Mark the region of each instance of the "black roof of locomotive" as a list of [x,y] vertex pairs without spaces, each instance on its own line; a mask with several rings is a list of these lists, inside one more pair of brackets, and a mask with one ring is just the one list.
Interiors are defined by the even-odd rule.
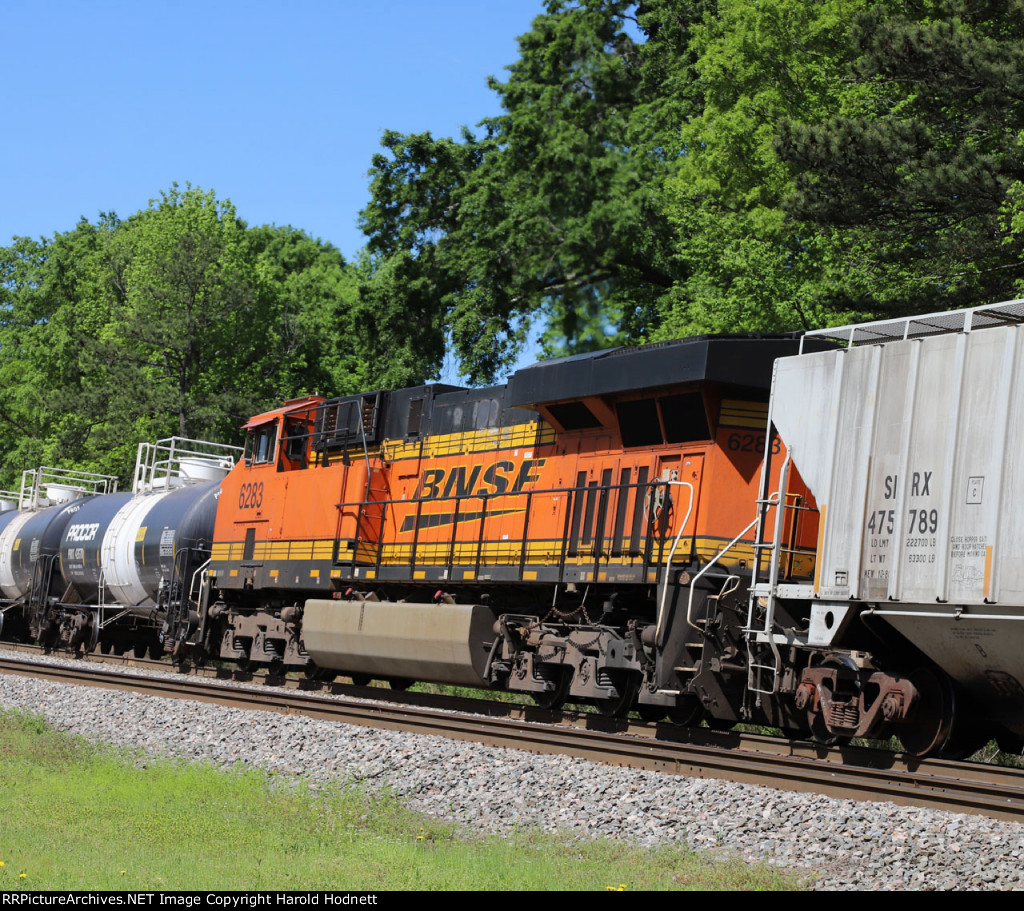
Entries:
[[[508,380],[505,405],[524,406],[695,382],[713,382],[725,385],[766,390],[770,388],[774,361],[778,358],[798,354],[799,336],[791,335],[708,335],[635,347],[620,347],[541,362],[518,370]],[[836,347],[816,339],[806,339],[804,351]]]

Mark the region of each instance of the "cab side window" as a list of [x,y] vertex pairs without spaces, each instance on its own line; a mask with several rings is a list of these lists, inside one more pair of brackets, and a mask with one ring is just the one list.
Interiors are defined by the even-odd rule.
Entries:
[[257,429],[253,433],[251,439],[251,447],[249,459],[249,465],[255,465],[264,464],[273,461],[274,457],[277,429],[276,422]]

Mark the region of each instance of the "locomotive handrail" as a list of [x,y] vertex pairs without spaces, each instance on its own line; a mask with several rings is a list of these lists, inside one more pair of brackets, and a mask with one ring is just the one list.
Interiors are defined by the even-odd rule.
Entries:
[[[354,571],[359,562],[360,546],[365,543],[373,548],[375,555],[370,561],[378,578],[385,560],[383,532],[388,508],[410,509],[404,522],[413,534],[405,552],[400,548],[388,562],[414,568],[425,546],[421,537],[424,506],[446,504],[453,508],[450,537],[430,544],[430,553],[440,566],[446,566],[450,578],[459,554],[458,532],[465,523],[480,523],[480,531],[462,541],[462,546],[475,546],[465,560],[477,575],[488,560],[484,547],[486,540],[482,529],[494,501],[501,497],[526,497],[522,531],[513,540],[519,554],[511,550],[508,562],[518,565],[520,579],[528,559],[530,516],[538,496],[565,495],[564,521],[556,563],[558,582],[565,579],[567,557],[593,558],[592,571],[596,574],[609,555],[604,550],[610,534],[612,557],[626,555],[655,570],[654,585],[662,584],[664,567],[677,558],[681,539],[692,514],[695,494],[690,483],[656,478],[650,481],[644,480],[622,483],[605,483],[512,490],[458,491],[448,494],[381,500],[362,498],[333,504],[339,515],[339,530],[336,535],[333,562]],[[672,524],[667,512],[656,516],[642,509],[643,491],[671,484],[690,486],[690,503],[670,549],[665,526]],[[632,535],[623,527],[630,490],[637,492],[631,503],[635,517]],[[340,520],[346,515],[356,521],[353,537],[341,537]],[[371,505],[382,514],[370,520],[377,528],[364,538],[364,527]],[[481,508],[472,518],[462,510],[466,501],[477,501]],[[584,513],[582,495],[586,495],[588,513],[593,499],[594,515],[579,528]],[[606,527],[610,515],[616,523],[614,530]],[[348,540],[348,552],[343,558],[342,542]],[[618,506],[612,506],[612,494],[618,495]]]
[[[759,519],[759,515],[753,520],[735,537],[708,563],[694,576],[690,583],[690,591],[687,610],[687,623],[694,629],[702,632],[701,627],[694,622],[692,615],[694,593],[697,581],[702,577],[733,547],[756,525]],[[768,500],[777,500],[777,493],[773,493]]]
[[[670,549],[667,564],[671,566],[676,550],[691,516],[695,495],[693,485],[689,482],[665,479],[660,479],[661,484],[676,486],[684,486],[689,489],[690,497],[687,511],[676,536]],[[656,619],[656,640],[657,644],[662,644],[663,621],[668,590],[670,573],[665,571]]]
[[[613,490],[643,490],[671,483],[683,484],[687,482],[671,482],[656,477],[654,480],[615,484],[603,484],[585,487],[532,487],[527,490],[492,490],[469,493],[456,493],[445,495],[405,497],[392,497],[385,500],[346,500],[333,504],[337,511],[352,510],[355,517],[369,505],[382,507],[401,506],[416,507],[416,521],[412,530],[418,530],[423,507],[428,504],[454,503],[459,504],[468,500],[479,500],[485,512],[487,503],[501,497],[525,496],[528,503],[536,496],[546,494],[566,494],[569,498],[565,511],[570,514],[574,494],[592,492],[604,493]],[[648,534],[655,521],[654,517],[648,517]],[[460,515],[457,525],[468,520]],[[640,556],[640,551],[633,550],[634,556]],[[480,518],[471,519],[476,523]]]

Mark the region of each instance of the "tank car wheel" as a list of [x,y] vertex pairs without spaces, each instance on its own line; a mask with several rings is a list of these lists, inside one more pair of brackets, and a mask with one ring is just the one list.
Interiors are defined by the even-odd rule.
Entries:
[[704,716],[704,705],[694,696],[683,696],[678,698],[676,705],[669,710],[669,718],[672,723],[683,726],[695,726],[699,725]]
[[650,723],[655,723],[661,721],[666,715],[667,710],[665,706],[650,704],[637,703],[636,710],[641,720]]
[[628,713],[633,706],[641,684],[641,677],[638,673],[628,672],[622,672],[617,682],[618,696],[596,701],[596,706],[599,713],[606,717],[621,717]]
[[139,641],[134,644],[133,649],[134,658],[141,659],[146,659],[149,648],[147,641]]
[[906,752],[919,757],[940,753],[950,741],[955,711],[955,698],[952,686],[944,675],[937,675],[926,668],[909,675],[920,695],[912,720],[900,729],[898,736]]
[[105,639],[100,641],[99,648],[100,652],[104,655],[108,655],[112,652],[113,648],[113,643]]
[[352,681],[353,685],[365,687],[370,685],[372,682],[372,677],[367,674],[351,674],[350,677]]
[[402,691],[408,690],[412,686],[415,681],[409,678],[401,677],[386,678],[391,690]]
[[556,672],[550,681],[554,684],[553,688],[542,693],[532,693],[532,698],[541,709],[559,710],[565,703],[570,691],[573,675],[571,670],[567,668]]
[[100,636],[100,616],[98,611],[93,611],[89,617],[90,623],[82,646],[85,654],[91,653],[97,650]]
[[940,758],[952,760],[965,760],[981,750],[993,739],[991,729],[982,729],[972,726],[963,731],[955,722],[953,728],[946,743],[937,754]]

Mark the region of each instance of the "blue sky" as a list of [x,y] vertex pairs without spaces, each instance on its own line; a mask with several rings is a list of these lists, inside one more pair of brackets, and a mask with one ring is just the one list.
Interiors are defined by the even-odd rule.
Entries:
[[174,182],[212,189],[235,204],[238,214],[251,224],[289,224],[336,245],[350,258],[364,242],[356,220],[368,197],[367,171],[384,129],[449,135],[499,112],[497,97],[485,85],[489,74],[501,78],[517,56],[516,38],[544,8],[541,0],[395,0],[376,4],[338,0],[163,2],[95,2],[5,3],[0,77],[6,89],[0,157],[3,191],[0,209],[0,246],[16,235],[45,236],[72,228],[81,215],[93,221],[102,210],[130,216]]

